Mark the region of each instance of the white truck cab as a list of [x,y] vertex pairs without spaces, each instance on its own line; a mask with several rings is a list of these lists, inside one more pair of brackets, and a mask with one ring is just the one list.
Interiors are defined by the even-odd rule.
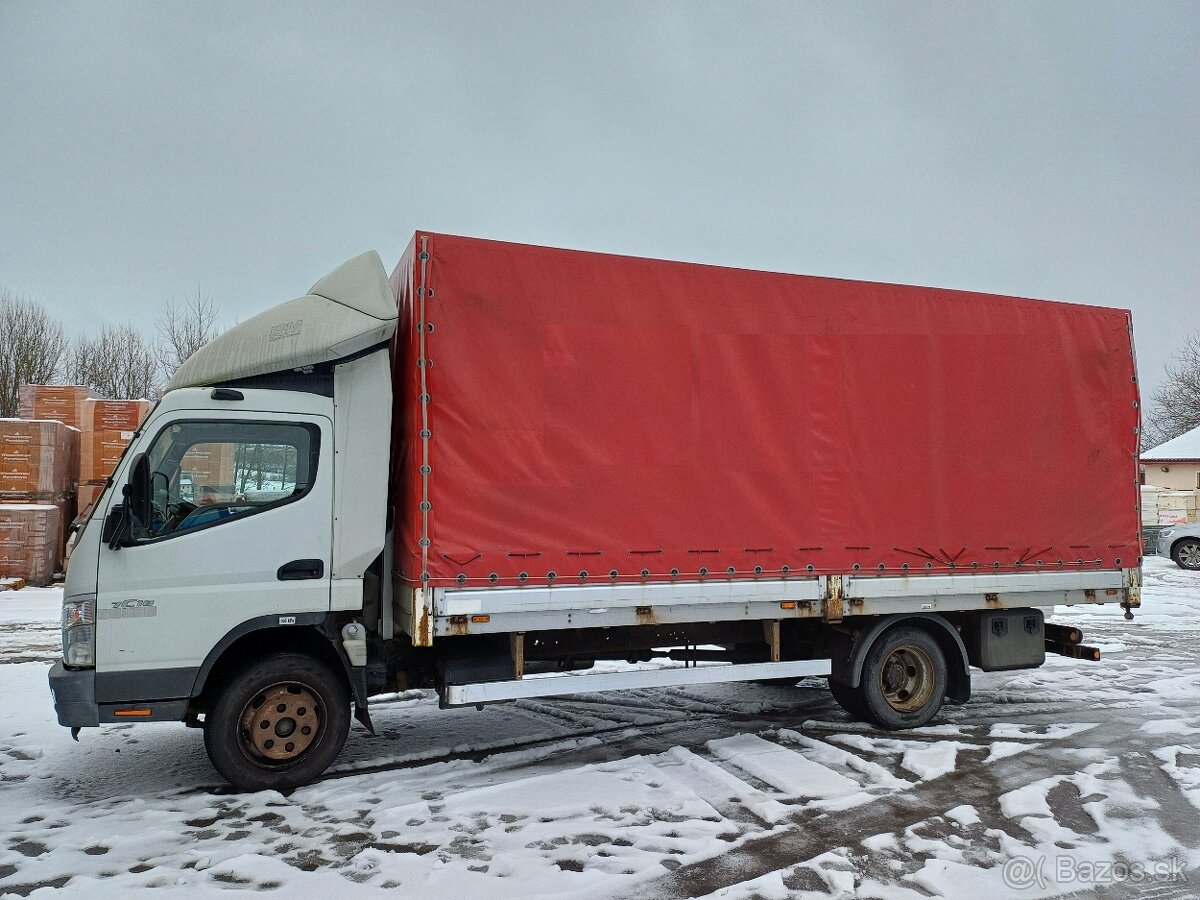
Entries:
[[[64,658],[49,675],[60,723],[76,729],[109,721],[194,719],[239,666],[288,653],[309,653],[329,671],[318,674],[335,685],[351,671],[346,645],[357,654],[362,637],[350,619],[363,609],[366,570],[379,562],[384,544],[392,398],[387,345],[397,324],[396,303],[380,259],[371,252],[348,262],[313,287],[309,294],[249,320],[212,342],[184,363],[134,438],[78,539],[65,582],[63,617]],[[249,745],[267,771],[309,754],[322,741],[335,756],[346,733],[338,720],[347,703],[319,695],[320,684],[300,688],[285,679],[275,693],[300,699],[263,730],[261,717],[253,724],[261,738]]]

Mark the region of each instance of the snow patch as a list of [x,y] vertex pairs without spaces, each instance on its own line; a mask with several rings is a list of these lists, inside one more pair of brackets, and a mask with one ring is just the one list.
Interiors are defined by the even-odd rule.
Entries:
[[861,785],[847,777],[796,752],[751,734],[743,734],[732,737],[709,741],[706,745],[715,756],[732,764],[789,796],[800,799],[825,799],[856,794],[861,791]]

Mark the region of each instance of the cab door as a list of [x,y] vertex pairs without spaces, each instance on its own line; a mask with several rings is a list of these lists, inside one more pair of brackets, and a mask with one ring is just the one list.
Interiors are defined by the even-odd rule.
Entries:
[[126,547],[100,546],[97,576],[97,691],[99,701],[187,697],[197,670],[213,647],[237,626],[260,617],[286,618],[298,613],[327,611],[329,607],[333,482],[333,434],[330,416],[219,410],[195,413],[179,410],[144,441],[152,487],[152,512],[147,523],[133,518]]

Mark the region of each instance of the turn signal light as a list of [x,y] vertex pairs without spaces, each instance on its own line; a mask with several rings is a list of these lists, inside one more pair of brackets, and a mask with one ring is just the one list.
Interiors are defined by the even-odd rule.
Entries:
[[797,605],[796,601],[782,601],[780,604],[780,608],[785,609],[795,609]]
[[474,615],[470,617],[472,623],[485,623],[490,622],[490,615]]
[[118,717],[147,717],[151,716],[152,712],[150,709],[126,709],[122,710],[115,710],[114,715]]

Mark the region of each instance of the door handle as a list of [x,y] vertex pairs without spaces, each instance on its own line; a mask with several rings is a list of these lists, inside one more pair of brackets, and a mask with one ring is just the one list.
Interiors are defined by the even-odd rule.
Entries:
[[277,579],[282,581],[289,580],[302,580],[319,579],[323,576],[324,568],[323,559],[299,559],[284,564],[277,570]]

